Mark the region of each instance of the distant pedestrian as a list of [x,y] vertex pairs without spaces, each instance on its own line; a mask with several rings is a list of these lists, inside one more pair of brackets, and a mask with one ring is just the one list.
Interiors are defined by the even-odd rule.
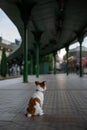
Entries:
[[17,74],[19,77],[20,73],[20,66],[18,64],[17,69]]

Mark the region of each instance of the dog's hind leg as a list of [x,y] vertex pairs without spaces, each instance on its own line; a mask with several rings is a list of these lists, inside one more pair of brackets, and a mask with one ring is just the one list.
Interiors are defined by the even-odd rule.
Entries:
[[37,101],[35,106],[34,106],[36,110],[35,113],[35,115],[40,115],[40,116],[44,114],[42,109],[39,103]]

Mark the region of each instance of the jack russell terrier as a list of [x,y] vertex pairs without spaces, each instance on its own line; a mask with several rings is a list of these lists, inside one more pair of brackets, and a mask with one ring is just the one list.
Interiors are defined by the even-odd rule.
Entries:
[[33,116],[34,115],[39,115],[40,116],[44,114],[43,111],[42,107],[43,105],[44,97],[44,93],[43,93],[46,89],[46,84],[45,83],[46,81],[41,82],[37,81],[35,81],[36,87],[36,91],[32,96],[29,101],[28,105],[27,112],[26,116],[29,117]]

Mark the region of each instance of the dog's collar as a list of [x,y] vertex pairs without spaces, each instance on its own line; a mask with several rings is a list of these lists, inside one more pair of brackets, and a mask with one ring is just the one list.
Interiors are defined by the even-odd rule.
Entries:
[[43,93],[45,92],[43,91],[41,91],[37,89],[35,90]]

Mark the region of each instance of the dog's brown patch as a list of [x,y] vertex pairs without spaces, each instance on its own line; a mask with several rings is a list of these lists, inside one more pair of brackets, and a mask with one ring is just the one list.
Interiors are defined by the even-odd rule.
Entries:
[[28,105],[27,112],[33,115],[34,115],[35,111],[35,107],[34,107],[36,104],[37,101],[40,105],[41,103],[39,98],[31,98]]

